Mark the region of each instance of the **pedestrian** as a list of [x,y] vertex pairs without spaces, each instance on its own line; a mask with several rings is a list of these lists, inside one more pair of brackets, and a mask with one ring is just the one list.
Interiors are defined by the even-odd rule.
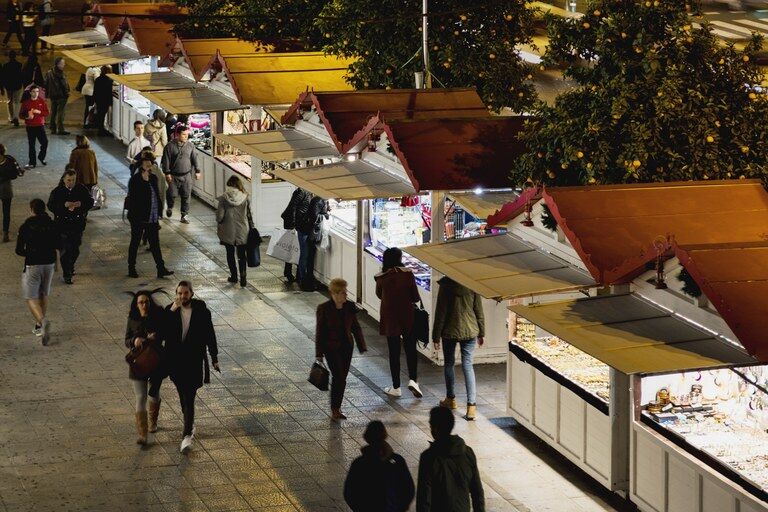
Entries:
[[[141,121],[137,120],[133,123],[134,134],[134,138],[129,142],[126,153],[126,158],[129,163],[129,167],[134,163],[137,157],[141,154],[145,147],[151,147],[151,143],[144,136],[144,125]],[[130,174],[134,174],[132,170]]]
[[15,34],[20,45],[23,51],[24,45],[24,41],[22,33],[22,27],[21,23],[22,13],[22,6],[18,0],[9,0],[6,9],[6,19],[9,26],[3,41],[3,47],[7,47],[12,35]]
[[50,339],[50,322],[46,317],[48,302],[56,260],[56,251],[59,247],[59,238],[55,222],[47,215],[44,201],[37,198],[30,201],[30,208],[32,215],[20,227],[17,238],[16,254],[25,258],[22,280],[22,290],[29,309],[36,321],[33,332],[36,336],[42,337],[42,344],[47,346]]
[[[48,142],[45,130],[45,119],[49,114],[47,103],[39,95],[40,91],[39,86],[34,85],[29,88],[30,98],[22,101],[20,109],[19,116],[24,119],[28,142],[28,153],[29,161],[27,168],[35,168],[38,160],[45,167]],[[40,149],[39,153],[36,152],[36,142],[40,142]]]
[[451,411],[443,407],[434,407],[430,412],[429,424],[434,441],[429,448],[420,454],[417,489],[417,512],[485,512],[484,493],[475,455],[472,449],[468,447],[460,436],[451,434],[454,427],[454,417]]
[[19,114],[23,87],[22,74],[22,64],[16,60],[17,53],[12,49],[8,54],[8,62],[5,63],[0,70],[0,82],[7,97],[8,114],[9,122],[15,126],[19,127]]
[[367,426],[362,438],[369,444],[361,449],[362,455],[356,458],[351,465],[344,483],[344,495],[347,505],[355,512],[406,512],[415,495],[415,487],[411,474],[403,457],[395,453],[387,441],[387,430],[381,421],[373,420]]
[[22,46],[22,55],[35,54],[38,36],[36,29],[36,25],[38,20],[37,9],[35,3],[31,1],[24,4],[23,12],[21,17],[21,21],[24,35]]
[[[51,0],[43,0],[40,6],[40,21],[43,37],[50,35],[54,20],[53,12],[54,12],[53,6]],[[46,41],[42,39],[41,46],[41,51],[47,51],[49,48]]]
[[101,70],[97,67],[88,67],[81,77],[82,83],[81,93],[85,101],[83,120],[83,128],[87,128],[90,127],[89,119],[95,103],[94,96],[95,80],[100,76]]
[[197,159],[196,148],[189,140],[189,130],[187,126],[181,125],[176,127],[175,138],[164,149],[163,156],[161,162],[168,186],[168,191],[166,197],[166,217],[171,217],[176,196],[181,198],[181,223],[188,224],[189,201],[193,185],[192,176],[194,172],[194,179],[199,180],[201,176]]
[[109,135],[109,131],[106,129],[105,120],[112,106],[113,98],[113,80],[107,76],[111,71],[109,66],[102,66],[100,74],[94,81],[94,92],[93,96],[96,107],[96,126],[101,136]]
[[139,171],[130,178],[128,186],[127,214],[131,227],[131,236],[128,254],[128,277],[139,278],[136,268],[136,258],[139,244],[143,235],[146,235],[156,267],[158,278],[163,278],[174,273],[165,266],[159,241],[159,221],[162,215],[162,204],[160,178],[158,178],[159,169],[153,170],[156,166],[154,156],[151,152],[144,152],[142,156]]
[[188,281],[180,281],[176,289],[176,300],[165,309],[168,313],[166,332],[166,344],[168,367],[171,379],[176,386],[183,415],[183,438],[180,448],[181,453],[186,453],[192,446],[194,438],[194,409],[197,390],[210,381],[206,348],[211,360],[211,364],[216,371],[220,372],[217,343],[210,311],[202,300],[194,299],[192,284]]
[[[308,192],[301,188],[296,188],[293,192],[288,204],[281,215],[283,222],[283,229],[290,230],[296,229],[296,223],[297,215],[305,215],[308,210],[311,196]],[[286,262],[284,266],[284,276],[290,284],[296,279],[293,274],[291,263]],[[297,264],[297,275],[299,273]]]
[[137,443],[144,446],[147,442],[148,432],[156,432],[161,400],[160,395],[160,387],[165,376],[164,353],[164,330],[167,323],[165,319],[166,315],[165,309],[155,302],[153,295],[159,290],[141,290],[133,294],[126,327],[125,344],[128,349],[133,350],[141,348],[148,343],[157,351],[161,361],[159,366],[150,376],[136,375],[132,368],[129,369],[129,378],[132,383],[136,399],[135,421],[138,434]]
[[357,345],[359,353],[365,353],[367,349],[362,330],[357,317],[357,309],[354,303],[347,300],[347,282],[340,278],[333,278],[328,286],[332,298],[317,307],[316,318],[315,353],[317,362],[322,363],[324,357],[331,375],[331,389],[330,396],[331,416],[333,420],[338,421],[346,418],[341,409],[346,383],[346,379],[350,368],[354,345]]
[[[217,232],[220,242],[225,248],[230,274],[227,282],[234,283],[238,282],[238,267],[240,287],[244,287],[248,284],[246,279],[247,267],[247,244],[249,231],[253,226],[251,207],[248,195],[242,182],[237,176],[233,175],[227,180],[225,193],[218,198],[218,205],[216,213],[217,225]],[[238,257],[236,262],[235,253]]]
[[454,389],[455,379],[454,369],[456,346],[460,347],[462,364],[467,396],[467,411],[465,417],[468,421],[474,420],[476,415],[476,384],[473,363],[473,355],[476,345],[483,346],[485,327],[482,300],[479,295],[446,276],[438,281],[439,287],[433,323],[432,337],[436,350],[440,350],[441,338],[443,343],[444,367],[444,374],[446,386],[446,397],[439,405],[451,409],[457,409]]
[[13,190],[12,181],[23,174],[23,171],[16,160],[11,156],[6,154],[6,149],[4,145],[0,143],[0,200],[2,203],[2,222],[3,234],[2,243],[10,242],[9,233],[11,214],[11,205],[13,194]]
[[170,113],[166,113],[165,122],[166,132],[168,141],[173,140],[179,119],[177,115],[169,112]]
[[[309,203],[306,215],[296,218],[296,227],[299,238],[300,247],[299,281],[302,291],[316,291],[317,285],[314,275],[314,261],[318,245],[322,238],[322,227],[324,219],[329,219],[329,211],[328,201],[318,196],[312,196]],[[304,260],[302,265],[301,258],[303,254]]]
[[400,387],[400,361],[401,343],[405,351],[409,377],[408,388],[418,399],[423,396],[418,384],[417,369],[417,343],[414,332],[415,304],[421,300],[414,276],[411,270],[402,265],[402,251],[398,248],[393,247],[384,250],[382,272],[375,276],[377,298],[381,300],[380,310],[379,333],[387,337],[392,386],[384,388],[385,393],[396,398],[402,395]]
[[64,129],[65,109],[70,92],[70,87],[64,72],[66,62],[63,57],[57,57],[54,62],[54,66],[47,72],[45,79],[46,96],[51,100],[51,134],[67,135],[70,133]]
[[81,23],[81,30],[86,30],[89,26],[91,18],[90,13],[92,12],[93,6],[92,2],[86,0],[81,7],[81,15],[80,19]]
[[[33,53],[28,56],[27,59],[22,67],[22,79],[23,87],[27,88],[33,84],[37,85],[41,87],[44,86],[45,82],[43,75],[42,69],[39,63],[37,55]],[[22,101],[26,98],[22,97]]]
[[71,152],[68,166],[75,171],[77,183],[84,185],[90,193],[92,188],[98,184],[98,175],[99,169],[95,152],[91,149],[89,139],[84,135],[77,134],[75,138],[76,140],[76,146]]
[[166,118],[166,114],[164,110],[160,109],[155,109],[152,114],[152,118],[147,121],[144,130],[146,138],[149,142],[153,153],[160,158],[162,157],[165,148],[168,142],[168,136],[165,124]]
[[86,187],[78,182],[75,170],[67,169],[63,174],[58,186],[52,190],[48,202],[48,209],[54,214],[54,218],[60,237],[60,244],[61,250],[60,259],[64,283],[73,284],[72,278],[75,272],[75,264],[79,256],[82,238],[86,225],[87,212],[93,207],[94,201]]

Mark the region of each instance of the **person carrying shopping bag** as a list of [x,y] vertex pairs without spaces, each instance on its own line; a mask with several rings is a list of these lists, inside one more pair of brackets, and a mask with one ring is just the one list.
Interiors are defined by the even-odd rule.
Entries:
[[447,277],[438,280],[439,288],[435,311],[432,337],[436,350],[441,348],[441,339],[444,358],[444,374],[446,386],[446,398],[440,402],[440,406],[452,409],[457,409],[454,389],[455,379],[454,367],[456,347],[460,347],[467,397],[467,409],[465,417],[468,421],[474,420],[476,415],[476,384],[473,366],[473,356],[476,345],[482,346],[484,342],[485,326],[481,296]]
[[218,205],[216,213],[217,225],[217,232],[221,245],[225,246],[230,275],[228,282],[233,283],[238,283],[238,267],[240,287],[247,286],[246,274],[247,270],[247,262],[246,255],[249,230],[253,225],[250,202],[243,183],[237,176],[232,175],[226,183],[226,192],[218,198]]

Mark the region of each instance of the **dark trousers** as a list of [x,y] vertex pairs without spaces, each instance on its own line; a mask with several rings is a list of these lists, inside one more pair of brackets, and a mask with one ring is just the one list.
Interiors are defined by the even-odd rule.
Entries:
[[313,241],[310,237],[307,237],[307,243],[306,273],[303,279],[308,283],[312,283],[315,281],[314,270],[315,259],[317,251],[317,243]]
[[111,106],[112,105],[97,105],[96,112],[96,124],[95,128],[98,128],[100,134],[105,134],[109,131],[105,128],[105,120]]
[[[42,36],[49,36],[52,28],[52,25],[48,24],[46,25],[42,25]],[[41,43],[41,49],[46,49],[48,48],[47,43],[44,39]]]
[[83,125],[85,128],[88,124],[88,120],[89,114],[91,108],[94,104],[94,100],[93,96],[84,95],[85,103],[83,119]]
[[128,258],[128,263],[129,269],[134,269],[136,265],[136,260],[138,248],[143,235],[146,235],[155,264],[158,270],[165,268],[160,246],[159,241],[159,224],[155,223],[131,222],[131,237],[129,245]]
[[64,132],[64,127],[65,109],[67,102],[67,98],[57,98],[55,99],[51,98],[51,115],[50,122],[51,130],[54,134],[57,132]]
[[61,231],[61,246],[60,259],[62,271],[64,277],[71,277],[74,272],[74,267],[80,252],[80,246],[82,241],[83,231]]
[[24,46],[24,40],[23,40],[21,24],[20,22],[10,22],[9,25],[8,30],[4,38],[3,43],[5,45],[7,45],[12,35],[15,34],[20,45],[23,50]]
[[[37,158],[44,161],[47,153],[48,141],[44,126],[27,126],[26,129],[28,141],[28,150],[29,164],[35,166],[37,162]],[[40,144],[40,151],[36,159],[36,150],[35,146],[37,140]]]
[[[228,264],[231,276],[236,278],[238,275],[238,266],[241,280],[245,280],[247,271],[247,245],[241,245],[235,246],[227,244],[224,244],[226,251],[227,262]],[[237,265],[235,259],[235,252],[237,255]]]
[[292,267],[292,263],[285,263],[284,266],[284,271],[283,275],[288,278],[289,277],[293,277]]
[[4,234],[9,232],[11,216],[11,209],[12,197],[2,198],[2,226]]
[[352,344],[347,345],[337,350],[326,353],[325,358],[328,368],[331,374],[330,404],[332,409],[336,409],[340,408],[342,403],[346,386],[346,380],[351,364],[353,349]]
[[22,44],[22,51],[23,55],[27,55],[29,53],[36,53],[36,45],[38,37],[35,26],[31,27],[24,27],[24,38]]
[[189,201],[193,185],[193,181],[192,172],[182,175],[172,175],[172,180],[167,189],[166,196],[166,208],[172,210],[174,206],[176,196],[180,197],[180,203],[181,215],[187,215],[189,211]]
[[400,367],[401,337],[402,339],[402,344],[405,350],[409,379],[417,381],[417,350],[415,338],[411,334],[400,336],[387,336],[388,347],[389,351],[389,362],[393,385],[394,388],[399,388],[401,383],[400,380]]
[[197,388],[176,382],[177,391],[179,396],[180,404],[183,416],[183,436],[192,435],[192,431],[194,424],[195,403]]

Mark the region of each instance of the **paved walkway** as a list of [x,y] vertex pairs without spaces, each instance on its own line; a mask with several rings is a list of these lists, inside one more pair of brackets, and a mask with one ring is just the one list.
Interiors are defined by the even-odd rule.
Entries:
[[[73,286],[55,280],[50,313],[53,336],[51,345],[43,348],[30,331],[33,322],[18,294],[21,260],[13,254],[13,243],[0,246],[0,295],[4,309],[0,329],[0,511],[266,511],[275,512],[348,510],[342,500],[342,484],[349,462],[359,454],[364,426],[373,418],[386,422],[394,449],[403,454],[415,476],[419,453],[429,445],[428,411],[443,395],[442,371],[422,358],[420,376],[425,398],[388,400],[380,389],[389,382],[385,343],[369,319],[364,326],[370,349],[364,356],[355,356],[343,408],[350,419],[339,425],[330,420],[326,395],[305,382],[313,354],[314,307],[326,298],[318,293],[302,293],[286,286],[280,278],[282,264],[265,256],[261,268],[250,272],[248,289],[228,284],[224,253],[215,236],[213,210],[195,200],[189,226],[164,219],[160,236],[167,265],[176,271],[175,280],[155,280],[151,257],[140,249],[138,267],[142,280],[125,278],[128,225],[120,220],[127,170],[121,160],[124,148],[111,138],[94,141],[102,171],[100,182],[108,194],[109,209],[91,213]],[[169,380],[164,383],[160,430],[144,450],[134,444],[133,396],[123,358],[123,337],[129,297],[123,291],[162,284],[172,291],[176,279],[192,279],[197,295],[211,307],[217,332],[222,373],[200,392],[195,447],[187,457],[177,453],[182,426],[175,391]],[[614,510],[599,487],[506,416],[504,408],[505,365],[478,366],[479,419],[471,424],[457,417],[457,432],[477,451],[490,511],[581,511]],[[34,197],[47,198],[66,162],[74,137],[52,136],[48,166],[31,170],[16,181],[11,238],[27,214],[27,202]],[[26,151],[24,129],[0,128],[0,141],[23,162]]]

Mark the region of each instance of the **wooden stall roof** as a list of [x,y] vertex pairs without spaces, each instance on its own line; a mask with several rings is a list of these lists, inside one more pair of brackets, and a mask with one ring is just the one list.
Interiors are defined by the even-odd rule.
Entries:
[[439,119],[424,121],[387,121],[380,124],[382,131],[387,134],[389,142],[417,190],[468,190],[477,188],[496,189],[510,186],[509,172],[512,160],[526,149],[517,137],[523,126],[524,116],[497,117],[482,118]]
[[166,58],[172,51],[175,41],[175,36],[173,32],[174,26],[166,22],[142,18],[132,18],[128,17],[128,27],[134,39],[139,52],[143,55],[158,56],[162,59]]
[[629,374],[644,374],[751,364],[759,362],[739,346],[700,328],[667,310],[661,308],[637,295],[627,294],[596,297],[528,306],[514,305],[508,308],[536,325],[621,372]]
[[40,39],[51,45],[63,48],[71,47],[70,48],[94,45],[105,45],[111,43],[110,39],[103,31],[96,29],[88,29],[86,30],[47,36],[41,36]]
[[289,104],[301,93],[309,89],[322,90],[336,90],[351,89],[344,79],[347,69],[354,60],[328,55],[318,52],[272,53],[232,55],[218,51],[216,59],[209,66],[220,64],[241,103],[247,105]]
[[186,89],[196,87],[196,83],[192,80],[180,74],[172,72],[156,72],[118,75],[114,74],[107,75],[116,82],[140,92],[180,89]]
[[645,264],[657,256],[656,244],[669,248],[668,239],[674,238],[680,245],[763,241],[768,239],[768,195],[759,180],[730,180],[726,181],[685,182],[575,187],[545,188],[542,194],[545,201],[559,225],[593,277],[602,284],[610,284],[627,282],[645,270]]
[[182,89],[147,91],[141,93],[144,97],[165,110],[177,114],[187,114],[206,113],[231,110],[237,110],[241,108],[238,102],[201,84],[198,84],[194,87]]
[[291,128],[241,134],[216,134],[217,140],[227,143],[250,155],[254,156],[265,162],[289,162],[327,157],[338,157],[338,152],[335,147],[310,135]]
[[336,199],[349,200],[396,197],[416,193],[412,186],[398,177],[391,174],[362,160],[353,161],[344,161],[333,164],[295,169],[283,169],[279,168],[272,172],[277,176],[291,183],[326,199]]
[[301,94],[283,118],[283,123],[294,123],[298,118],[299,112],[308,110],[314,106],[326,129],[340,152],[347,152],[347,143],[361,131],[368,131],[373,127],[367,127],[373,116],[377,115],[386,121],[405,120],[422,120],[442,118],[473,117],[489,116],[488,111],[475,89],[418,89],[316,92],[312,91]]
[[102,46],[89,47],[62,51],[63,56],[72,60],[84,67],[111,65],[142,58],[144,56],[132,48],[120,43]]
[[553,255],[547,253],[511,234],[482,236],[440,243],[406,247],[402,250],[427,264],[433,268],[486,298],[500,300],[526,296],[577,290],[592,287],[596,284],[590,276]]
[[676,245],[675,250],[676,256],[720,314],[745,348],[763,362],[768,362],[768,299],[768,241],[750,243],[713,244],[701,245]]
[[487,218],[487,222],[489,227],[497,226],[508,222],[525,212],[527,207],[541,198],[541,190],[536,187],[529,187],[522,192],[517,198],[505,204],[498,210]]
[[520,194],[511,191],[491,191],[456,193],[451,193],[447,196],[476,218],[485,220],[489,218],[505,205],[516,200]]
[[[101,17],[102,22],[110,38],[116,37],[120,31],[128,27],[126,18],[132,15],[147,16],[156,16],[159,21],[162,16],[172,16],[187,12],[186,8],[180,7],[173,3],[131,3],[117,3],[111,4],[99,3],[94,6],[92,13],[92,18],[99,19],[98,14],[109,14],[113,16],[105,16]],[[123,16],[114,16],[115,15],[125,15]]]
[[259,42],[249,42],[234,38],[197,39],[177,37],[174,50],[184,57],[196,80],[200,80],[216,57],[218,51],[223,55],[248,55],[273,51],[273,46]]

